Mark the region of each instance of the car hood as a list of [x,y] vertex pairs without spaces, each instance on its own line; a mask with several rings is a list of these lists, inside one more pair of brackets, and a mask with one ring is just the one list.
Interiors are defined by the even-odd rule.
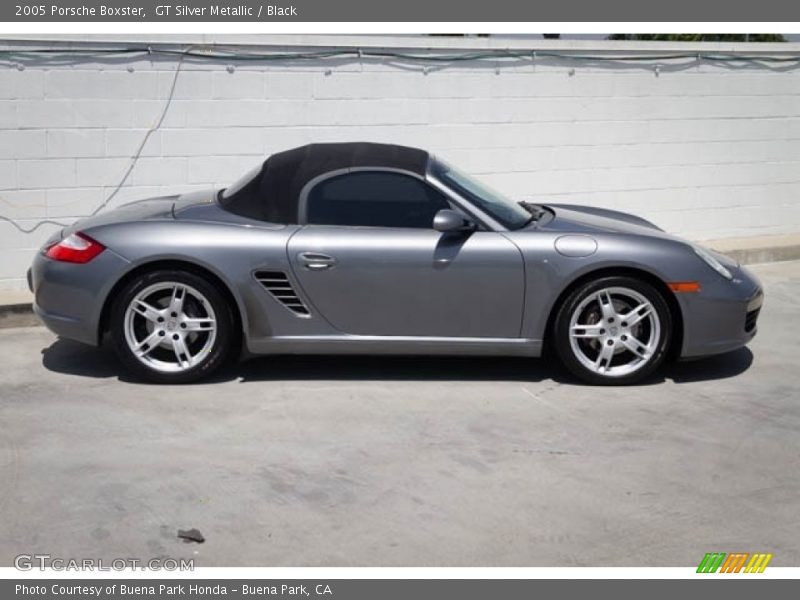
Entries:
[[552,211],[553,217],[542,225],[542,229],[562,231],[574,233],[622,233],[680,240],[675,236],[667,233],[651,222],[640,217],[624,212],[588,206],[559,204],[548,204],[544,206]]

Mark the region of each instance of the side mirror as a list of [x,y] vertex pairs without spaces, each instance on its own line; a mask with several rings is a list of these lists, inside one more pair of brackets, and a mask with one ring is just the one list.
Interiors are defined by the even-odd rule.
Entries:
[[453,210],[449,209],[442,209],[435,214],[433,222],[433,228],[437,231],[445,233],[452,232],[470,232],[476,230],[476,225],[472,220]]

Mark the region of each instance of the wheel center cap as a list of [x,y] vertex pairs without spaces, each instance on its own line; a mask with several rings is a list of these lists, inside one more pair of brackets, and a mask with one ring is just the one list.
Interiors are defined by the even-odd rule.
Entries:
[[167,322],[167,327],[170,331],[174,329],[176,324],[175,321],[171,320]]
[[610,330],[610,332],[612,336],[616,336],[618,333],[618,328],[616,327],[611,327]]

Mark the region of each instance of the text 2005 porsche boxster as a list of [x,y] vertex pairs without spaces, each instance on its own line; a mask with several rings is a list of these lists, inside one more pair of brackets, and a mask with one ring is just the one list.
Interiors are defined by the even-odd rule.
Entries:
[[109,338],[123,363],[136,375],[159,382],[187,382],[208,374],[233,354],[342,353],[519,355],[536,357],[550,346],[574,375],[594,384],[628,384],[649,375],[666,359],[722,353],[745,345],[754,335],[763,293],[754,277],[730,259],[667,234],[648,221],[629,214],[591,207],[517,202],[498,193],[424,150],[384,144],[314,144],[275,154],[229,188],[135,202],[80,221],[53,236],[35,259],[29,277],[38,316],[58,335],[96,345]]

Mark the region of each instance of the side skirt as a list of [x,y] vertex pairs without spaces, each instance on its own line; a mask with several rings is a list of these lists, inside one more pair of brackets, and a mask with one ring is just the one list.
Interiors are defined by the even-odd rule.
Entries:
[[294,336],[272,337],[251,341],[248,348],[252,354],[374,354],[397,355],[458,355],[523,356],[537,357],[541,355],[542,345],[541,340],[522,338],[468,338],[340,335],[342,336]]

